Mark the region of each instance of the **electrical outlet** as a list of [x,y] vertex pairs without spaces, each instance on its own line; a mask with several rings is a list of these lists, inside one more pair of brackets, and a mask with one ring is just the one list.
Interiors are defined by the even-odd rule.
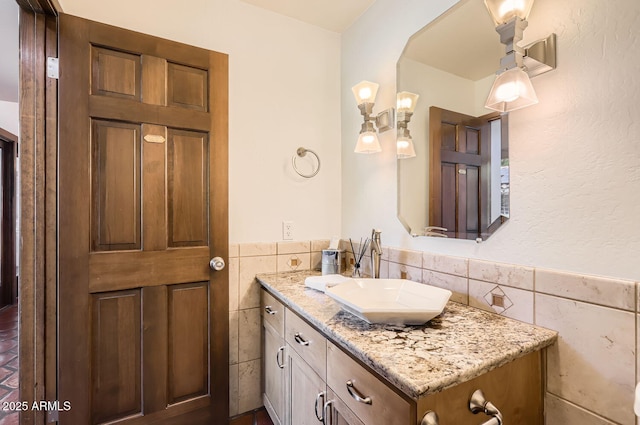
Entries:
[[284,240],[293,240],[293,237],[294,225],[292,221],[283,221],[282,234],[283,241]]

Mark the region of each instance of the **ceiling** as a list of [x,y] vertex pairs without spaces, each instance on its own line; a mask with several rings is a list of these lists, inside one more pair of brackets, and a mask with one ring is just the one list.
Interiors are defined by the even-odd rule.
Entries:
[[18,29],[19,27],[19,9],[15,0],[0,0],[0,52],[1,56],[0,65],[0,101],[18,102],[19,72],[18,73],[19,53]]
[[314,0],[241,0],[241,1],[314,25],[336,32],[340,33],[347,29],[355,20],[375,2],[375,0],[324,0],[320,1]]

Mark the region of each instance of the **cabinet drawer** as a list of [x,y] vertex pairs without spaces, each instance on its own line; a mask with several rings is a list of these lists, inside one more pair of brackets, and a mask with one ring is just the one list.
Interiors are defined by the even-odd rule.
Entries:
[[284,305],[277,300],[269,293],[264,289],[260,292],[262,293],[261,298],[262,313],[263,319],[273,327],[279,335],[284,335],[284,315],[285,317]]
[[[366,424],[405,425],[411,423],[411,407],[409,403],[385,384],[351,358],[335,345],[330,342],[327,345],[327,384],[348,407]],[[356,396],[366,401],[357,401]],[[352,386],[348,386],[348,381]]]
[[326,341],[325,337],[294,313],[287,309],[286,311],[285,332],[285,340],[312,368],[323,380],[326,376]]

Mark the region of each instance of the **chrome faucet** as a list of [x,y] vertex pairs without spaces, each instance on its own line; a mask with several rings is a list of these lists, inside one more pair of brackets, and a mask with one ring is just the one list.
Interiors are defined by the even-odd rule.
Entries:
[[381,242],[381,230],[373,229],[372,234],[370,248],[372,267],[372,278],[380,278],[380,265],[382,253]]

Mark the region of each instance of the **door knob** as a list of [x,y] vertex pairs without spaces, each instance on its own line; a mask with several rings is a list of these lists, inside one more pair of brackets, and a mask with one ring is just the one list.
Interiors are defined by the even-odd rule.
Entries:
[[211,269],[215,271],[220,271],[224,269],[225,267],[225,262],[223,258],[219,257],[213,257],[215,258],[211,259],[209,264]]

